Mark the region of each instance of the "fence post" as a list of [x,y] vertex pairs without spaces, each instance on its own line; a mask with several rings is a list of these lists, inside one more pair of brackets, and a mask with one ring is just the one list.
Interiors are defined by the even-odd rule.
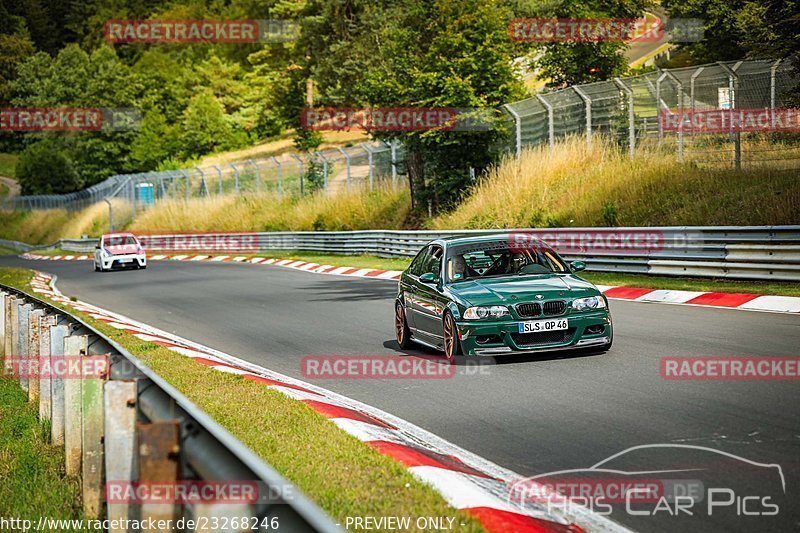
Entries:
[[[65,411],[64,415],[65,441],[65,455],[66,473],[70,476],[77,476],[81,469],[82,445],[82,380],[70,375],[64,375],[64,397]],[[87,354],[88,346],[88,337],[84,335],[66,337],[64,341],[64,355],[67,360],[67,367],[70,367],[70,359],[79,361]]]
[[737,131],[733,132],[733,110],[737,108],[736,101],[738,97],[739,89],[738,84],[740,80],[736,71],[742,62],[737,62],[732,68],[720,61],[716,63],[728,73],[730,106],[730,119],[729,121],[731,130],[730,137],[734,145],[734,163],[737,170],[741,170],[741,128],[737,128]]
[[371,192],[373,190],[374,162],[373,152],[366,143],[362,143],[361,146],[362,149],[367,152],[368,156],[369,180],[369,188]]
[[83,511],[85,516],[90,519],[98,519],[101,513],[103,497],[103,459],[104,421],[103,409],[104,403],[103,388],[109,374],[109,355],[96,355],[84,357],[81,374],[82,388],[81,392],[82,412],[82,489]]
[[778,59],[770,66],[770,96],[771,134],[770,138],[774,140],[776,121],[775,117],[776,101],[776,76],[777,70],[782,60]]
[[522,142],[521,117],[509,104],[505,104],[503,107],[511,114],[514,119],[515,125],[515,148],[517,157],[521,156]]
[[636,143],[635,134],[635,123],[634,100],[634,95],[633,90],[624,84],[619,78],[615,78],[614,80],[618,87],[624,92],[625,92],[628,98],[628,113],[629,145],[629,152],[632,160],[635,156]]
[[201,177],[201,190],[202,190],[201,194],[203,194],[207,197],[209,197],[210,196],[205,178],[205,174],[203,170],[199,167],[195,166],[197,167],[194,167],[199,173]]
[[29,383],[28,378],[24,369],[28,367],[29,363],[28,351],[29,315],[33,306],[21,300],[18,313],[18,330],[17,332],[19,352],[18,350],[20,370],[19,380],[21,388],[27,393],[29,389]]
[[390,144],[391,150],[392,179],[392,184],[396,186],[397,172],[397,140],[393,139]]
[[257,162],[251,159],[252,160],[248,160],[248,163],[255,167],[256,171],[256,192],[258,193],[260,192],[261,180],[260,168]]
[[554,110],[552,105],[541,95],[537,94],[536,97],[542,104],[546,108],[548,115],[548,134],[551,153],[554,149],[555,142],[554,139]]
[[[109,381],[105,384],[104,395],[105,438],[104,447],[106,486],[122,483],[122,488],[129,487],[135,481],[138,469],[137,436],[136,428],[137,416],[137,395],[138,383],[134,380],[122,380],[118,381]],[[122,522],[133,518],[131,504],[123,502],[115,503],[109,502],[107,506],[108,520]],[[127,533],[127,528],[110,529],[109,533]]]
[[586,125],[586,134],[587,148],[591,148],[592,144],[592,108],[591,106],[592,102],[590,98],[578,85],[572,87],[576,93],[585,103]]
[[271,158],[277,166],[278,189],[279,198],[282,198],[282,165],[280,161],[273,155]]
[[[65,442],[65,392],[63,376],[57,372],[54,372],[51,377],[51,443],[55,446],[64,446]],[[50,339],[50,357],[53,369],[57,363],[64,360],[65,348],[65,340],[69,335],[69,327],[66,325],[58,325],[51,328]]]
[[179,171],[183,176],[185,180],[186,183],[185,188],[185,201],[188,201],[190,198],[190,176],[188,172],[184,169],[180,169]]
[[705,67],[698,67],[695,71],[690,78],[690,94],[691,110],[693,114],[696,108],[695,89],[695,81],[698,76],[705,70]]
[[328,165],[328,161],[322,152],[318,151],[314,153],[323,161],[323,190],[327,192],[327,183]]
[[296,154],[291,154],[291,157],[297,160],[299,165],[300,183],[299,181],[300,195],[302,198],[304,195],[304,188],[303,181],[304,183],[303,168],[303,163],[301,158]]
[[670,71],[665,71],[665,73],[675,84],[677,88],[678,100],[678,114],[679,118],[678,129],[678,158],[679,162],[683,162],[684,158],[684,142],[683,133],[684,113],[683,115],[684,107],[683,86],[679,79],[673,75]]
[[[173,484],[179,480],[180,466],[180,425],[178,421],[166,421],[144,424],[138,424],[138,448],[139,482],[144,483]],[[173,521],[177,513],[176,506],[170,503],[162,503],[144,502],[141,506],[141,520],[168,520]],[[161,531],[173,531],[170,529]]]
[[229,166],[233,169],[234,173],[235,183],[235,190],[238,195],[239,191],[239,171],[235,164],[230,162]]
[[339,150],[345,158],[346,162],[346,186],[348,192],[350,190],[351,176],[351,160],[349,155],[344,148],[339,147]]
[[221,169],[216,165],[213,165],[213,168],[217,171],[219,180],[218,183],[218,195],[222,195],[223,189],[223,177]]
[[39,404],[40,391],[39,374],[40,320],[44,315],[44,309],[32,309],[28,317],[28,363],[26,369],[28,380],[28,398],[29,402]]

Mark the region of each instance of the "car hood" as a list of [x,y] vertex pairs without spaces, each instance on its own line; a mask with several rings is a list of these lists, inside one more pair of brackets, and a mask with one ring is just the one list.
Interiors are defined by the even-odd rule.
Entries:
[[134,244],[129,244],[127,245],[114,245],[105,247],[111,255],[116,255],[137,254],[138,246]]
[[544,300],[559,298],[574,298],[599,295],[600,291],[592,284],[575,276],[569,275],[534,275],[521,277],[509,277],[482,279],[465,281],[452,284],[449,288],[453,296],[466,306],[509,304],[535,300],[537,295],[541,295]]

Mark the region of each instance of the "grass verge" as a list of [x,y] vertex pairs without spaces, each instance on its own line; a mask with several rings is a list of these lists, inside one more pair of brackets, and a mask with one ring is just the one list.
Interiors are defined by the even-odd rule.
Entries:
[[[160,346],[139,339],[96,320],[83,313],[58,305],[118,342],[179,390],[296,485],[335,519],[343,523],[347,516],[452,516],[460,526],[459,531],[484,531],[478,521],[463,512],[452,509],[433,488],[415,479],[402,465],[376,451],[340,429],[306,405],[260,384],[241,377],[212,370]],[[26,280],[18,279],[19,269],[0,268],[0,281],[24,290],[30,290]]]
[[[82,515],[80,507],[80,486],[77,479],[66,478],[63,451],[58,447],[48,445],[50,428],[48,424],[41,423],[38,418],[38,407],[28,403],[27,395],[13,379],[0,378],[0,517],[16,517],[36,522],[42,516],[57,519],[80,519]],[[0,272],[0,283],[26,288],[33,274],[27,270],[2,268]]]

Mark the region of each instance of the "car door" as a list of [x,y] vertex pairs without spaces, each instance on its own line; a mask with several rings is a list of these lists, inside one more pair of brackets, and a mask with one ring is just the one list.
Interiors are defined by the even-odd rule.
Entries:
[[437,346],[442,346],[442,316],[446,302],[441,292],[442,276],[442,267],[444,252],[442,246],[435,244],[430,246],[419,275],[433,274],[435,278],[433,282],[426,283],[416,279],[414,295],[415,307],[415,322],[418,335],[428,342]]
[[406,313],[406,320],[410,329],[415,333],[417,328],[416,323],[417,308],[418,306],[415,302],[415,295],[418,291],[418,278],[424,262],[427,256],[430,246],[425,246],[417,255],[405,273],[401,278],[400,288]]

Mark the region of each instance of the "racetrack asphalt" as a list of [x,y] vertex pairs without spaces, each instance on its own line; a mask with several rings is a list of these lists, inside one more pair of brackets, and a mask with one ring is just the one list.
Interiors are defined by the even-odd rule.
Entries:
[[[702,480],[704,485],[735,489],[734,503],[716,508],[709,517],[706,506],[692,516],[673,517],[663,510],[658,517],[634,516],[616,508],[611,518],[640,531],[795,531],[800,529],[800,388],[797,381],[666,381],[659,373],[662,356],[800,356],[800,316],[795,315],[611,300],[616,337],[612,350],[603,354],[559,353],[495,361],[490,359],[481,367],[462,366],[454,378],[418,380],[314,380],[301,374],[301,358],[306,355],[336,354],[349,355],[402,354],[394,339],[392,311],[397,282],[314,274],[275,266],[153,261],[145,271],[94,273],[90,261],[41,263],[3,255],[0,265],[33,268],[56,274],[61,292],[288,375],[303,379],[392,413],[519,474],[530,476],[563,469],[586,468],[630,447],[654,443],[708,447],[759,463],[779,464],[786,479],[785,496],[770,469],[748,465],[737,459],[694,450],[667,448],[632,452],[614,461],[617,469],[649,470],[669,467],[703,468],[703,474],[690,473],[685,477]],[[769,495],[781,507],[777,517],[741,518],[741,497]],[[765,500],[751,500],[750,511]],[[407,354],[430,354],[422,349]]]

